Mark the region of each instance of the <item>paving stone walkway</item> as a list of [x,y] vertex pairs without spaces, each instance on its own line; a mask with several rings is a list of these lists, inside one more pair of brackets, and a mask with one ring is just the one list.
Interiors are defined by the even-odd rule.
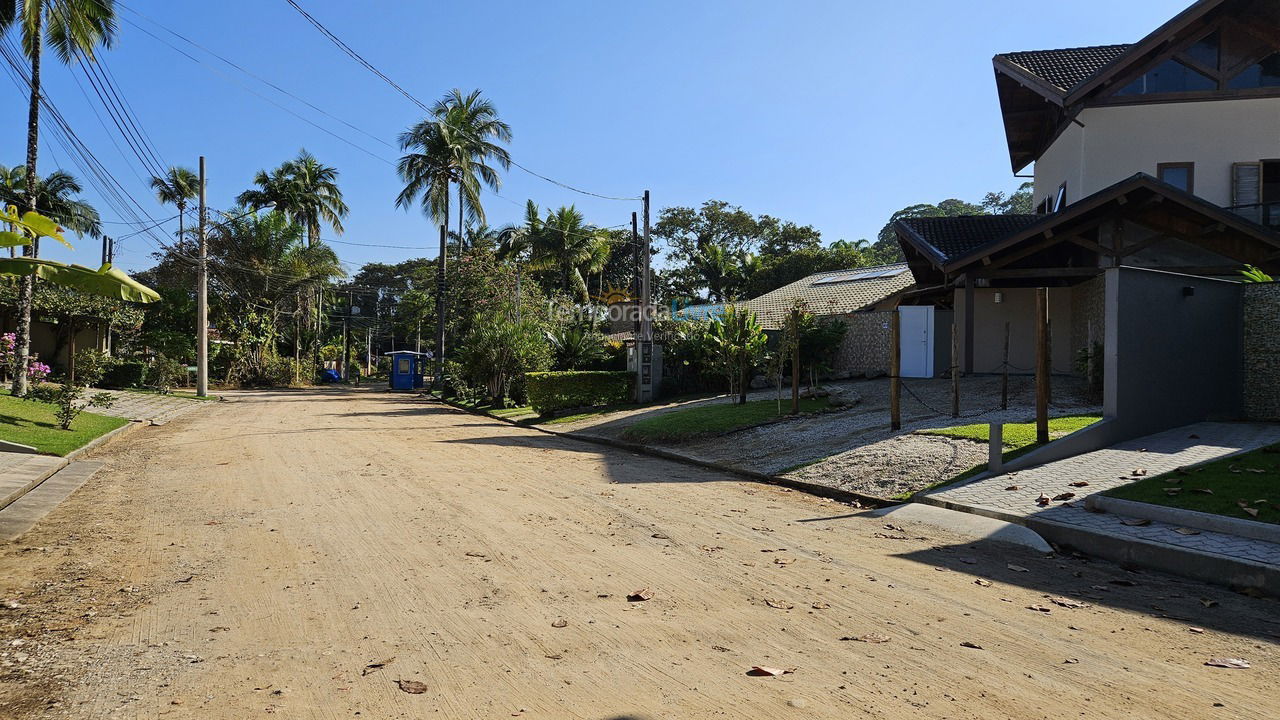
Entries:
[[[1280,545],[1208,531],[1189,536],[1175,532],[1177,526],[1159,522],[1140,527],[1123,525],[1123,516],[1107,513],[1095,513],[1084,510],[1085,497],[1137,481],[1132,471],[1143,468],[1151,476],[1280,442],[1280,424],[1228,423],[1207,422],[1179,428],[1027,470],[982,479],[926,493],[930,501],[1025,525],[1027,519],[1063,524],[1106,535],[1238,558],[1280,567]],[[1076,493],[1072,500],[1039,507],[1036,501],[1042,493],[1054,498],[1065,493]],[[1090,485],[1078,489],[1070,484],[1084,480]]]
[[116,398],[112,407],[107,409],[95,408],[91,412],[133,420],[147,420],[163,423],[190,411],[203,407],[215,401],[196,400],[179,396],[127,391],[105,390]]

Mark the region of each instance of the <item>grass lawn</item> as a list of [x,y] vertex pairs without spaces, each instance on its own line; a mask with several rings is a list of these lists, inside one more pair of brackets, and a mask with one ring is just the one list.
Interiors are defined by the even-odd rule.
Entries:
[[[778,402],[772,399],[749,402],[744,405],[721,403],[700,406],[672,412],[641,420],[625,430],[622,436],[629,440],[644,442],[680,442],[702,437],[721,434],[762,424],[778,417]],[[831,407],[827,398],[801,399],[800,407],[802,414],[820,412]],[[790,399],[782,401],[783,417],[790,410]]]
[[55,405],[12,398],[6,393],[0,395],[0,438],[10,441],[35,447],[43,454],[62,456],[81,447],[97,437],[128,423],[127,419],[111,417],[84,412],[73,422],[71,430],[64,431],[59,428],[54,412]]
[[[1040,447],[1036,442],[1036,425],[1034,421],[1027,423],[1006,423],[1002,432],[1003,460],[1007,463]],[[971,440],[985,443],[989,443],[989,425],[984,423],[916,431],[921,434]],[[1049,427],[1051,440],[1064,436],[1086,427],[1100,420],[1101,416],[1085,415],[1050,418]],[[966,480],[988,470],[988,463],[983,463],[952,477],[929,486],[926,490]],[[893,499],[908,499],[914,492]]]
[[[167,394],[170,396],[203,401],[216,401],[220,399],[217,395],[210,395],[203,397],[196,395],[195,391],[181,390],[174,390]],[[146,388],[125,388],[126,392],[145,394],[161,394],[158,390]]]
[[[1150,478],[1106,492],[1107,496],[1123,499],[1226,516],[1233,518],[1280,524],[1280,444]],[[1256,517],[1244,510],[1239,503],[1258,512]],[[1167,488],[1181,489],[1172,495],[1167,492]]]

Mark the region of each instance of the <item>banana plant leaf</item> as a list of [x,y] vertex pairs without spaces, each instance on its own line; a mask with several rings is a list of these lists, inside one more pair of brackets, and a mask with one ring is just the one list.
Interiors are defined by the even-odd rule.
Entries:
[[0,258],[0,274],[21,276],[32,275],[51,283],[90,294],[133,302],[148,303],[160,300],[160,294],[132,279],[125,273],[115,268],[109,262],[96,271],[79,265],[69,265],[49,260],[24,257],[12,258]]

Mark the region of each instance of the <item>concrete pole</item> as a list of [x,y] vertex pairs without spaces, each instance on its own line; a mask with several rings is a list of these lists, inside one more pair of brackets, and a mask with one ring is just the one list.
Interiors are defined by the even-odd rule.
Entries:
[[207,240],[206,169],[205,156],[199,156],[199,203],[198,220],[199,224],[198,241],[197,326],[197,397],[208,397],[208,311]]
[[900,310],[894,309],[891,319],[891,354],[890,377],[890,398],[891,430],[895,432],[901,430],[901,410],[900,406],[901,390],[901,380],[900,376],[901,364],[901,353],[900,340],[901,336],[900,319]]

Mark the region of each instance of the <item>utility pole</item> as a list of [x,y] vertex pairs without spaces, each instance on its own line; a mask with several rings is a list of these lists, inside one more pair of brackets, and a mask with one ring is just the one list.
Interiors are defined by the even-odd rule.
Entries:
[[366,375],[371,375],[373,371],[372,354],[372,326],[367,326],[366,331]]
[[349,379],[349,348],[350,320],[352,315],[353,301],[353,295],[351,290],[348,290],[348,300],[347,311],[343,319],[343,334],[342,355],[339,370],[341,379],[345,381]]
[[199,225],[198,240],[197,335],[197,397],[208,397],[208,300],[207,247],[206,167],[204,155],[199,157],[199,164],[198,221]]
[[447,260],[447,227],[443,222],[440,227],[440,243],[437,274],[437,300],[436,304],[437,318],[437,330],[433,384],[437,390],[442,390],[443,366],[445,347],[446,278]]
[[109,237],[103,235],[102,242],[102,264],[113,263],[113,240]]
[[[641,258],[642,249],[639,243],[638,226],[638,216],[636,212],[631,212],[631,241],[635,256],[635,278],[630,289],[631,293],[630,301],[638,304],[638,299],[641,293],[640,280],[643,270],[643,262]],[[634,328],[635,337],[639,340],[640,332],[640,320],[638,314],[635,319]]]
[[643,258],[641,281],[641,295],[642,315],[641,336],[644,342],[648,343],[652,342],[652,325],[649,310],[651,302],[651,273],[650,206],[650,192],[646,190],[643,196]]

